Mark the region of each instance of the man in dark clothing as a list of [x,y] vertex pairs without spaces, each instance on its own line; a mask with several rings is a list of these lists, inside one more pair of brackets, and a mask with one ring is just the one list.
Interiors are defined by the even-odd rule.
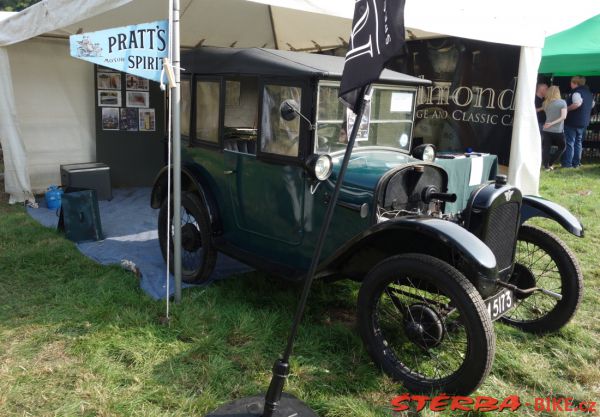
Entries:
[[568,112],[564,125],[564,131],[566,142],[566,147],[561,160],[562,167],[577,167],[581,165],[582,142],[585,132],[590,121],[591,111],[594,103],[593,96],[589,89],[585,84],[586,80],[584,76],[576,76],[571,78],[571,91],[567,98]]
[[543,104],[546,93],[548,86],[546,83],[538,83],[536,90],[535,105],[540,133],[542,130],[544,124],[546,120],[545,110],[544,112]]

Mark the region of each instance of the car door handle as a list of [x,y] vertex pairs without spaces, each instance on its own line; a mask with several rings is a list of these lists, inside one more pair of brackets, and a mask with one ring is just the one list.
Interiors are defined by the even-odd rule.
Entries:
[[230,175],[234,173],[236,171],[230,170],[225,170],[224,173],[224,175]]

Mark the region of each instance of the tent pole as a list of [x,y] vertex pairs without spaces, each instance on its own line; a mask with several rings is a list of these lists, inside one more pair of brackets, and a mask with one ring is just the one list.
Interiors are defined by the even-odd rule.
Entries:
[[174,213],[173,217],[174,233],[174,257],[175,303],[181,302],[181,210],[181,131],[180,108],[180,20],[180,0],[173,0],[172,21],[172,62],[176,84],[172,90],[172,114],[173,136],[173,163]]
[[271,25],[272,33],[274,44],[275,49],[279,49],[278,41],[277,36],[274,19],[273,14],[272,6],[270,4],[268,7],[270,21]]

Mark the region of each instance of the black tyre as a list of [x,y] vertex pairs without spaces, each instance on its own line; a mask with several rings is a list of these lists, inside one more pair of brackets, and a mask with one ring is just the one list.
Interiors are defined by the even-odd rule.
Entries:
[[502,321],[529,332],[539,333],[555,331],[567,324],[576,312],[583,294],[583,279],[581,271],[575,256],[565,244],[554,235],[537,227],[529,226],[522,226],[519,231],[515,261],[515,268],[510,282],[522,289],[537,287],[562,295],[561,300],[540,292],[522,296],[516,295],[517,306],[503,317]]
[[362,338],[371,357],[389,376],[402,383],[410,392],[427,393],[437,391],[449,394],[467,395],[475,390],[483,381],[490,371],[495,351],[495,333],[481,297],[473,285],[458,271],[447,263],[431,256],[419,254],[403,254],[386,259],[372,269],[363,282],[358,296],[358,324]]
[[[182,264],[182,280],[187,283],[201,283],[209,279],[216,263],[217,253],[211,242],[211,236],[210,219],[206,207],[196,195],[186,192],[181,195],[181,214]],[[160,209],[158,220],[159,241],[164,259],[166,260],[167,248],[167,200],[166,198]],[[170,270],[173,271],[173,227],[171,224],[170,259]],[[171,209],[171,222],[174,214]]]

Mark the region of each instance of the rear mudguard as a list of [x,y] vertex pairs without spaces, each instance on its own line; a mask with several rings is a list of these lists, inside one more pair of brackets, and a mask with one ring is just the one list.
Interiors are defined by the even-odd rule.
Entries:
[[534,217],[542,217],[551,219],[556,221],[565,229],[574,235],[580,237],[584,237],[584,228],[578,219],[565,208],[556,203],[544,199],[539,197],[527,195],[528,196],[523,196],[523,202],[521,210],[521,224]]
[[[388,257],[396,254],[413,252],[428,253],[428,248],[438,247],[443,248],[444,254],[458,253],[476,274],[475,280],[485,279],[489,283],[496,281],[498,276],[495,256],[487,245],[467,230],[452,222],[432,217],[418,216],[407,216],[386,221],[375,225],[352,239],[321,264],[321,270],[327,270],[334,271],[343,269],[343,265],[350,265],[356,258],[361,258],[361,264],[366,268],[372,268],[375,262],[382,260],[381,256]],[[371,259],[359,256],[374,248],[378,248],[378,256]]]

